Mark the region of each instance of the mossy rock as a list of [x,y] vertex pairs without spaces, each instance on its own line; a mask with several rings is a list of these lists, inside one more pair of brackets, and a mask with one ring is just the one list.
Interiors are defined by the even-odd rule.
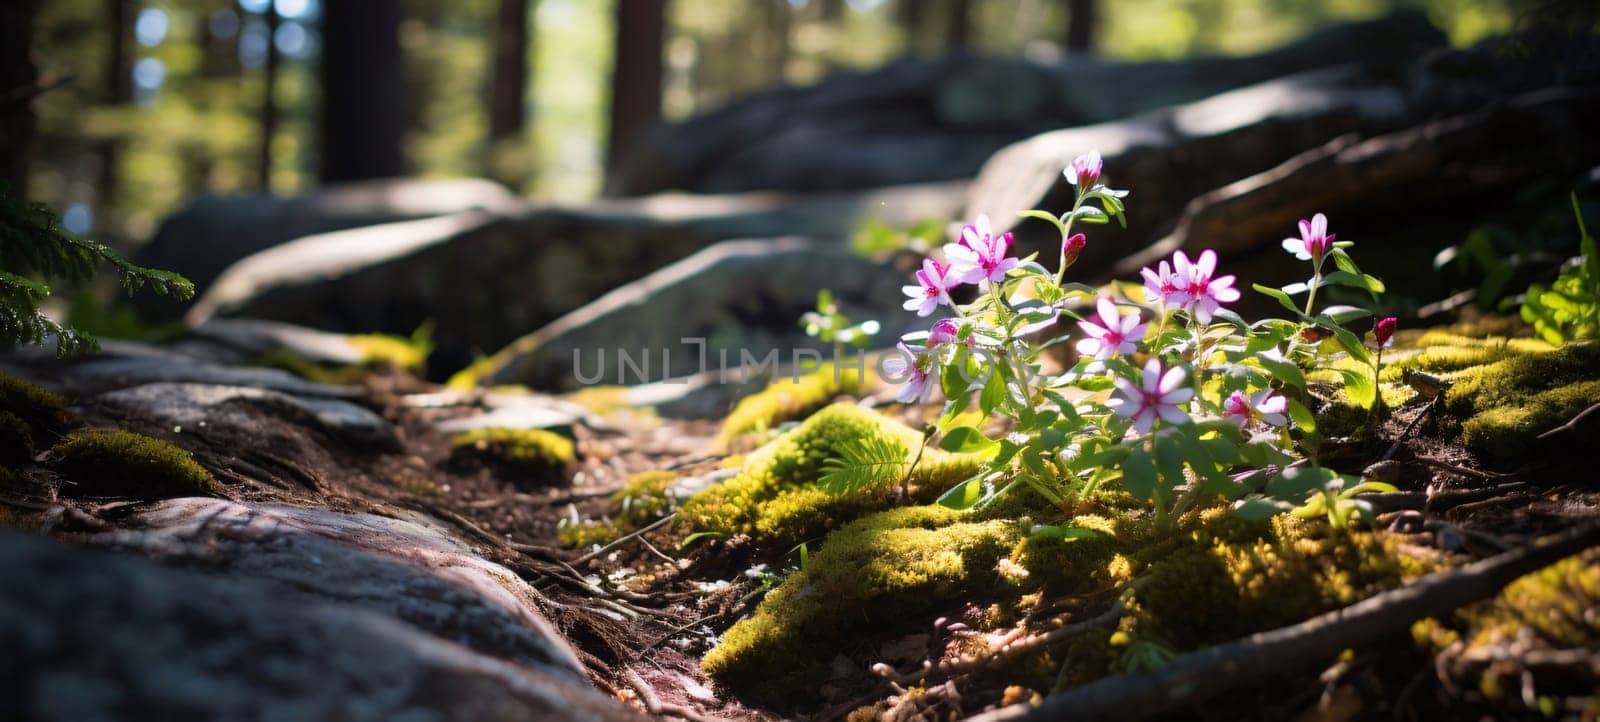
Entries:
[[[825,461],[839,456],[844,445],[869,436],[887,437],[913,452],[922,444],[922,435],[908,426],[870,410],[849,403],[836,403],[812,415],[804,422],[749,455],[737,476],[703,491],[686,501],[679,513],[695,530],[749,535],[760,546],[784,551],[803,541],[817,538],[849,521],[887,506],[891,484],[862,488],[838,495],[824,490],[818,484]],[[908,480],[913,500],[925,503],[980,471],[984,460],[977,455],[948,453],[932,447],[925,450]]]
[[902,507],[862,518],[830,534],[820,550],[811,555],[806,569],[790,575],[764,599],[752,615],[732,626],[701,662],[704,672],[756,700],[793,704],[814,696],[817,685],[826,680],[832,658],[853,640],[889,629],[898,629],[945,606],[991,590],[999,581],[996,567],[1025,531],[1012,521],[968,521],[963,513],[937,506]]
[[513,484],[521,488],[533,488],[564,484],[570,481],[570,470],[576,459],[574,444],[571,440],[553,432],[540,429],[486,428],[461,433],[452,439],[451,464],[459,468],[489,467],[511,475]]
[[20,418],[9,412],[0,412],[0,465],[19,467],[31,462],[33,455],[33,440],[32,427]]
[[[1572,419],[1585,408],[1600,402],[1600,343],[1574,343],[1552,351],[1517,355],[1491,364],[1469,368],[1448,376],[1453,385],[1445,396],[1446,409],[1462,420],[1462,442],[1477,454],[1497,462],[1509,463],[1526,457],[1539,449],[1538,436]],[[1600,439],[1594,424],[1578,431],[1585,436],[1572,445],[1574,449]]]
[[70,425],[63,409],[64,404],[62,398],[26,380],[0,373],[0,413],[8,413],[26,423],[31,431],[31,438],[36,442],[59,435]]
[[212,474],[195,461],[189,452],[162,440],[122,430],[89,430],[72,433],[49,451],[53,468],[67,480],[60,492],[65,496],[88,496],[148,498],[214,494],[220,489]]
[[725,419],[715,443],[717,447],[724,449],[737,445],[742,438],[776,428],[783,422],[801,418],[823,407],[841,395],[859,393],[863,385],[862,376],[858,371],[825,364],[814,371],[801,375],[781,378],[770,382],[766,388],[739,401]]

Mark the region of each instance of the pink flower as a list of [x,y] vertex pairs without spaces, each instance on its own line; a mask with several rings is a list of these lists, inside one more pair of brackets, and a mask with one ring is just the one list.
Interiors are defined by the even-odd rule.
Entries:
[[881,367],[887,381],[904,384],[894,398],[901,403],[919,403],[925,400],[935,383],[937,377],[930,354],[913,352],[904,342],[897,344],[897,352],[883,359]]
[[1014,237],[1011,233],[996,235],[992,233],[989,217],[981,214],[972,225],[964,226],[960,243],[948,244],[943,249],[951,265],[951,275],[967,283],[978,283],[985,279],[998,284],[1004,280],[1006,273],[1021,264],[1018,259],[1006,257]]
[[1374,329],[1374,337],[1379,348],[1388,348],[1392,343],[1392,337],[1397,325],[1397,317],[1385,317],[1376,322]]
[[1335,239],[1336,235],[1327,233],[1327,217],[1321,213],[1316,213],[1310,221],[1303,219],[1299,220],[1300,238],[1284,238],[1281,246],[1300,260],[1314,260],[1319,265],[1324,255]]
[[1225,418],[1236,423],[1242,428],[1254,419],[1258,419],[1271,426],[1280,427],[1286,425],[1288,420],[1285,414],[1287,407],[1286,398],[1267,389],[1247,397],[1243,392],[1235,391],[1224,402]]
[[950,266],[931,259],[924,259],[923,268],[913,275],[918,284],[902,286],[902,291],[911,298],[902,306],[907,310],[913,310],[924,317],[932,314],[939,305],[954,305],[948,292],[961,283],[960,279],[950,275]]
[[1081,190],[1086,190],[1093,187],[1098,181],[1102,173],[1103,167],[1103,161],[1098,151],[1092,150],[1087,153],[1074,159],[1069,167],[1063,173],[1069,182],[1076,186]]
[[1188,297],[1187,308],[1194,320],[1201,324],[1208,324],[1213,314],[1225,303],[1237,301],[1242,294],[1232,286],[1236,277],[1231,275],[1215,277],[1216,253],[1208,248],[1193,262],[1180,250],[1174,254],[1174,273],[1180,282],[1186,282],[1184,289]]
[[1181,386],[1185,376],[1184,370],[1179,367],[1170,368],[1163,374],[1159,360],[1151,358],[1142,370],[1142,386],[1137,386],[1126,379],[1119,377],[1114,380],[1116,392],[1107,404],[1117,415],[1133,420],[1135,429],[1141,433],[1148,433],[1158,418],[1167,423],[1185,423],[1191,420],[1177,405],[1188,402],[1194,395],[1193,389]]
[[1167,261],[1161,261],[1156,272],[1147,267],[1140,270],[1145,282],[1146,297],[1150,300],[1160,300],[1165,307],[1179,307],[1187,305],[1190,298],[1187,291],[1187,281],[1174,273]]
[[1145,336],[1146,326],[1138,312],[1121,315],[1110,298],[1101,297],[1097,305],[1098,317],[1078,322],[1078,326],[1088,336],[1078,342],[1076,347],[1080,354],[1102,360],[1116,354],[1131,355],[1137,350],[1137,342]]
[[[945,344],[962,342],[959,336],[963,323],[953,318],[945,318],[936,322],[930,330],[927,343],[930,348]],[[964,343],[968,348],[972,348],[976,342],[976,336],[969,334]]]
[[1062,271],[1074,264],[1077,259],[1086,245],[1086,236],[1082,233],[1077,233],[1063,240],[1062,259]]

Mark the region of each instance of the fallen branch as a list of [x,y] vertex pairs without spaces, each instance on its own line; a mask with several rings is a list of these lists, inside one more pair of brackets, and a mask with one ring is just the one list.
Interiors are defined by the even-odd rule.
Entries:
[[1376,514],[1404,509],[1423,509],[1428,511],[1439,512],[1465,504],[1494,498],[1508,494],[1531,490],[1526,482],[1509,482],[1490,487],[1439,491],[1435,493],[1421,492],[1397,492],[1369,494],[1360,497],[1370,504]]
[[1046,699],[1039,706],[1014,705],[971,717],[974,722],[1110,718],[1122,720],[1139,719],[1205,700],[1242,685],[1337,655],[1341,650],[1367,644],[1404,631],[1417,619],[1444,613],[1496,594],[1511,581],[1600,543],[1600,524],[1590,524],[1536,540],[1527,546],[1458,569],[1429,575],[1411,584],[1303,622],[1184,655],[1157,672],[1110,677]]

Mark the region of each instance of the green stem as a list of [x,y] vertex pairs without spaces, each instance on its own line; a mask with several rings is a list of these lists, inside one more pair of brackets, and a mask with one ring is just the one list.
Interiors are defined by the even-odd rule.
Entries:
[[1316,268],[1311,282],[1304,314],[1307,317],[1311,317],[1315,300],[1322,276],[1320,268],[1320,263]]

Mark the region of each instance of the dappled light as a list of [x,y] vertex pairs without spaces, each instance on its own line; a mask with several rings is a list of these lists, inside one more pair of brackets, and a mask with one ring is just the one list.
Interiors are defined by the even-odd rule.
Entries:
[[1600,434],[1600,8],[1579,0],[12,0],[0,4],[0,568],[0,720],[846,721],[1595,719],[1600,712],[1600,485],[1588,456]]

